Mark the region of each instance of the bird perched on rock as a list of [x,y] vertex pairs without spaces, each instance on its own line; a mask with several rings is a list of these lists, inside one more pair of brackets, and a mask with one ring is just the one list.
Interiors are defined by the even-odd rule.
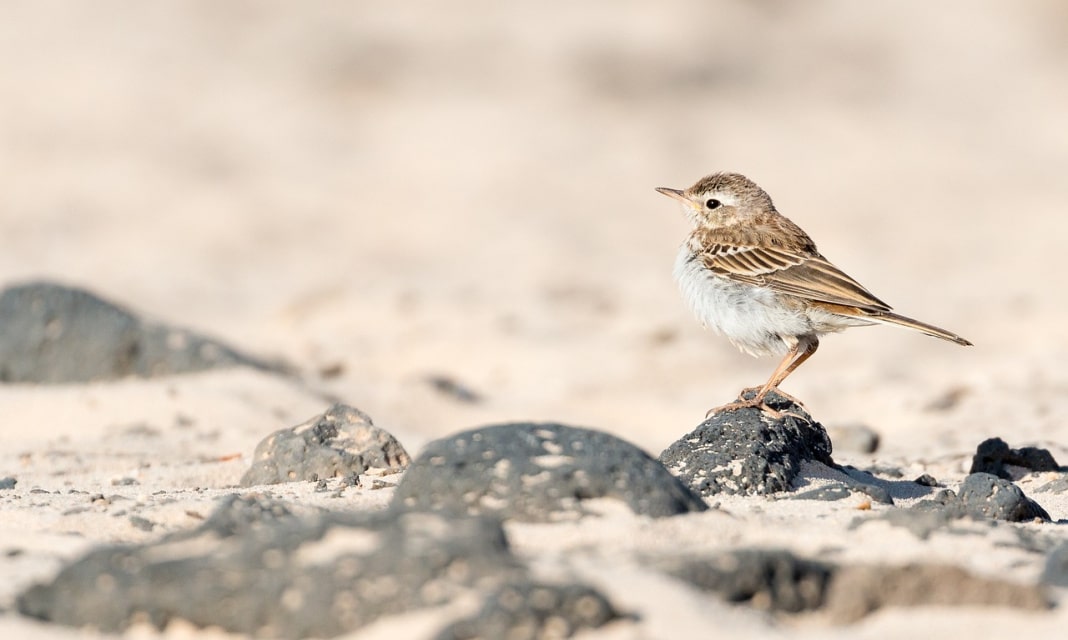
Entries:
[[941,328],[894,313],[889,306],[822,256],[809,236],[802,229],[778,212],[768,194],[749,178],[737,173],[714,173],[703,178],[685,190],[659,187],[657,191],[679,201],[694,227],[680,251],[673,270],[683,295],[700,321],[727,337],[738,349],[756,356],[783,355],[783,359],[763,387],[744,390],[738,400],[708,413],[745,407],[757,407],[770,410],[763,402],[772,389],[785,396],[777,386],[815,352],[823,334],[875,323],[898,325],[962,345],[972,345],[968,340]]

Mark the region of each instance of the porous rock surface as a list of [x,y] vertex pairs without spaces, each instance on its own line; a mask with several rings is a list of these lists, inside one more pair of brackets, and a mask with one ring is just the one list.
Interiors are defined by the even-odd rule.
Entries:
[[943,513],[946,519],[965,517],[1020,522],[1037,519],[1047,521],[1051,520],[1049,514],[1038,504],[1026,496],[1020,488],[1010,481],[987,473],[972,473],[966,477],[955,492],[948,490],[941,491],[933,498],[919,502],[911,508],[918,511],[935,511]]
[[277,431],[259,443],[254,451],[252,467],[242,476],[241,485],[245,487],[294,481],[308,481],[363,474],[370,469],[397,472],[403,471],[411,461],[404,447],[389,433],[373,425],[370,417],[356,408],[341,403],[295,427]]
[[[183,619],[199,626],[215,626],[230,632],[282,638],[331,637],[357,629],[381,617],[448,603],[460,596],[489,597],[491,611],[501,607],[491,603],[505,584],[522,593],[544,589],[560,594],[554,616],[571,629],[603,624],[615,611],[600,594],[583,586],[530,586],[526,568],[511,554],[501,524],[494,519],[392,511],[373,514],[298,514],[283,503],[264,498],[232,496],[199,528],[148,544],[99,547],[65,567],[51,583],[34,586],[17,597],[17,609],[25,615],[69,626],[90,626],[106,632],[120,632],[136,622],[148,622],[161,629],[172,619]],[[531,614],[513,606],[514,612],[488,615],[472,627],[505,628],[521,626]]]
[[8,287],[0,293],[0,383],[68,383],[116,379],[129,376],[149,377],[237,366],[245,366],[280,372],[281,367],[242,353],[221,343],[188,330],[149,322],[133,313],[86,290],[48,282],[32,282]]
[[536,522],[578,518],[590,512],[583,503],[591,499],[608,498],[620,501],[638,514],[660,517],[708,509],[706,504],[643,450],[608,433],[558,424],[514,423],[474,429],[432,442],[415,459],[399,483],[392,503],[399,509],[439,511],[456,514],[487,514],[502,518]]
[[819,462],[833,467],[831,442],[825,429],[800,406],[773,392],[767,398],[767,405],[782,414],[779,418],[757,408],[744,408],[716,413],[662,452],[659,460],[694,491],[704,497],[724,493],[735,495],[765,495],[789,490],[804,461]]
[[786,550],[741,549],[706,558],[676,558],[660,561],[659,569],[704,591],[714,593],[727,602],[747,604],[768,611],[792,613],[817,609],[823,605],[825,591],[833,570],[832,565],[800,558]]
[[1060,467],[1049,450],[1035,447],[1024,447],[1017,449],[1013,449],[1003,440],[999,438],[990,438],[979,444],[973,458],[970,473],[988,473],[1007,480],[1013,479],[1006,468],[1007,465],[1025,468],[1034,472],[1043,471],[1057,471]]
[[524,639],[567,638],[584,629],[597,628],[613,620],[623,617],[602,594],[585,585],[557,585],[534,582],[518,582],[505,585],[490,595],[477,615],[456,622],[441,631],[434,640],[466,640],[508,638]]

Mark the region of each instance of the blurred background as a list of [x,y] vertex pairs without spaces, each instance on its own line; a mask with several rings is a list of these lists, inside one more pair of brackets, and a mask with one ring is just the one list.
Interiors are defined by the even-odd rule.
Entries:
[[984,429],[1003,430],[1008,416],[1035,435],[1066,416],[1064,239],[1068,233],[1068,5],[1055,0],[859,3],[851,0],[589,1],[326,1],[64,2],[4,2],[0,34],[0,283],[45,277],[88,288],[158,319],[198,329],[260,355],[283,357],[298,366],[313,386],[335,394],[416,441],[494,420],[560,420],[606,429],[656,451],[699,422],[707,409],[766,379],[775,362],[751,359],[696,324],[677,294],[670,267],[688,226],[674,204],[653,191],[654,186],[685,187],[712,170],[742,171],[767,189],[782,212],[810,232],[824,254],[902,312],[960,333],[978,345],[970,350],[882,326],[827,338],[819,354],[784,385],[825,422],[865,421],[884,432],[889,443],[933,437],[954,445],[954,427],[971,429],[960,446],[978,441]]

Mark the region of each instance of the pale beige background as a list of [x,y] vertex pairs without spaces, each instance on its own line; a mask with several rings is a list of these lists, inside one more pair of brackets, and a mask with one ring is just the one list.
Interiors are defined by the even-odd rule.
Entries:
[[[557,420],[609,430],[656,453],[745,386],[762,383],[775,362],[748,358],[698,326],[679,299],[669,271],[686,222],[655,186],[683,187],[713,170],[740,170],[759,182],[830,258],[900,311],[953,330],[976,342],[970,350],[893,328],[866,328],[827,338],[818,354],[784,385],[826,424],[864,423],[882,433],[885,448],[873,459],[911,466],[941,459],[959,474],[978,441],[997,434],[1016,445],[1041,443],[1068,461],[1068,384],[1064,244],[1068,228],[1068,7],[1055,0],[1013,2],[691,1],[391,2],[144,2],[105,0],[82,3],[50,1],[0,3],[0,283],[47,276],[89,288],[159,319],[196,328],[259,354],[284,357],[301,368],[311,389],[330,392],[368,412],[415,451],[430,438],[490,422],[518,419]],[[59,438],[77,449],[130,422],[168,425],[179,411],[216,437],[181,451],[248,455],[265,432],[300,421],[326,406],[315,396],[253,374],[214,375],[171,381],[57,389],[4,388],[4,460]],[[462,405],[424,382],[430,374],[445,374],[485,396],[481,404]],[[192,475],[218,487],[240,476],[239,462],[219,475]],[[960,403],[940,412],[927,406],[953,392]],[[323,380],[317,372],[338,365],[344,375]],[[147,457],[175,455],[170,443]]]

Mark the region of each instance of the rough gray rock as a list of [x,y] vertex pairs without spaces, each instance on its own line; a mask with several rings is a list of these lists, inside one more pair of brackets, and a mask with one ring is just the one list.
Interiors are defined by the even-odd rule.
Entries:
[[658,566],[662,571],[691,584],[703,591],[712,592],[728,602],[745,603],[763,610],[794,613],[818,608],[823,605],[825,589],[834,569],[831,565],[798,558],[788,551],[752,549],[742,549],[711,558],[677,558],[659,562]]
[[694,491],[704,497],[721,493],[748,495],[764,495],[789,490],[804,460],[817,461],[832,467],[836,466],[831,457],[831,442],[825,430],[800,406],[773,392],[767,399],[767,404],[784,415],[776,418],[756,408],[745,408],[715,414],[690,433],[668,447],[660,456],[660,461]]
[[487,599],[481,611],[473,617],[455,622],[444,629],[436,636],[436,640],[464,640],[505,638],[516,639],[566,638],[584,629],[597,628],[613,620],[623,617],[603,595],[589,587],[582,585],[556,585],[528,582],[517,582],[503,586]]
[[1048,554],[1041,580],[1045,584],[1061,587],[1068,587],[1068,542],[1063,542]]
[[500,523],[486,518],[447,518],[439,514],[386,512],[367,516],[332,514],[294,515],[287,506],[267,499],[230,497],[200,528],[147,545],[100,547],[64,568],[52,582],[30,588],[18,597],[18,611],[29,616],[70,626],[89,625],[106,632],[120,631],[141,620],[162,628],[172,619],[183,619],[199,626],[217,626],[231,632],[283,638],[329,637],[357,629],[382,616],[445,603],[462,594],[483,594],[503,585],[525,580],[525,569],[510,552]]
[[912,509],[943,511],[951,518],[968,516],[979,519],[991,519],[1018,522],[1038,519],[1049,521],[1051,517],[1043,508],[1029,498],[1013,482],[985,473],[972,473],[961,483],[958,494],[948,490],[940,491],[934,498],[917,503]]
[[925,473],[915,479],[913,482],[921,486],[930,487],[937,487],[941,486],[936,478],[935,478],[929,474]]
[[844,483],[835,483],[791,495],[789,499],[800,500],[835,501],[847,498],[853,494],[848,485]]
[[841,623],[854,622],[883,607],[937,606],[1010,607],[1032,610],[1046,610],[1052,605],[1043,588],[974,575],[959,567],[943,565],[914,564],[905,566],[848,566],[837,569],[827,587],[825,608],[832,620]]
[[916,564],[904,566],[872,565],[840,565],[803,559],[787,551],[752,549],[741,549],[710,558],[674,558],[652,562],[654,566],[705,591],[714,593],[724,600],[778,613],[793,613],[818,610],[827,612],[831,619],[841,623],[853,622],[883,607],[943,605],[954,606],[1003,606],[1030,609],[1048,609],[1052,604],[1043,588],[976,576],[959,567],[933,564]]
[[848,497],[855,492],[866,495],[874,501],[882,504],[893,505],[893,500],[890,494],[885,488],[872,484],[857,481],[852,478],[848,481],[838,482],[806,491],[788,495],[788,499],[804,500],[837,501]]
[[488,514],[503,518],[537,522],[577,518],[589,513],[583,503],[589,499],[610,498],[622,501],[636,513],[658,517],[708,509],[706,505],[656,461],[635,446],[607,433],[555,424],[514,423],[471,430],[430,443],[411,465],[398,486],[392,504],[399,509],[442,511],[455,514]]
[[254,452],[252,466],[243,476],[240,484],[244,487],[294,481],[307,481],[363,474],[370,468],[400,472],[408,466],[410,459],[402,445],[389,433],[374,426],[367,415],[355,408],[341,403],[297,426],[275,432],[259,443]]
[[63,383],[115,379],[132,375],[149,377],[240,365],[279,372],[281,367],[241,353],[221,343],[186,330],[148,322],[125,309],[84,290],[47,282],[32,282],[6,288],[0,296],[0,383]]
[[827,431],[835,449],[840,452],[847,451],[869,454],[876,452],[880,444],[880,434],[868,426],[857,424],[850,424],[827,427]]
[[1037,493],[1061,493],[1068,492],[1068,474],[1064,474],[1034,490]]
[[[904,528],[921,540],[927,540],[934,532],[944,530],[950,527],[953,522],[964,516],[963,509],[957,508],[946,508],[944,503],[937,500],[928,500],[920,503],[911,508],[888,510],[881,518],[891,525]],[[865,518],[853,522],[852,529],[872,520]]]
[[13,489],[17,484],[17,479],[11,476],[7,476],[0,479],[0,489]]
[[1025,447],[1018,449],[1011,449],[1007,443],[999,438],[992,438],[984,441],[979,445],[973,459],[970,473],[988,473],[1007,480],[1013,480],[1005,466],[1009,465],[1026,468],[1032,471],[1055,471],[1060,468],[1049,450],[1033,447]]

